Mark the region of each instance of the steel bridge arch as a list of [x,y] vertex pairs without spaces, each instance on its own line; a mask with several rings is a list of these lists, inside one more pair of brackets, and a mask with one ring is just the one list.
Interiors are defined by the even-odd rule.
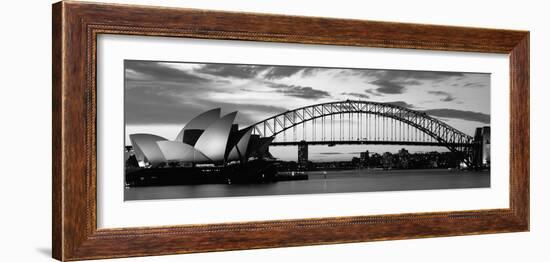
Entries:
[[458,153],[462,154],[467,166],[472,162],[469,156],[474,139],[470,136],[448,125],[447,124],[424,113],[393,104],[367,101],[353,100],[340,101],[316,104],[303,107],[287,111],[253,124],[253,134],[257,134],[261,137],[274,137],[283,132],[296,126],[304,124],[315,119],[333,115],[338,115],[356,113],[377,115],[383,117],[391,118],[411,126],[430,136],[447,148],[452,152]]

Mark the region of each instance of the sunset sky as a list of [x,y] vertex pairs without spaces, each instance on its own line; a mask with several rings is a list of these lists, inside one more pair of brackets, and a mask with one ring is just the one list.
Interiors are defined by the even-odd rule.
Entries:
[[[467,134],[472,135],[476,127],[490,125],[490,74],[479,73],[419,71],[376,69],[353,69],[258,65],[213,64],[172,62],[161,62],[126,60],[125,65],[125,106],[126,144],[130,143],[127,135],[135,133],[150,133],[162,136],[168,139],[174,139],[183,126],[196,115],[213,108],[222,108],[222,114],[238,111],[236,122],[242,128],[282,112],[305,106],[326,102],[348,100],[360,100],[391,103],[426,113],[441,120]],[[361,151],[368,150],[372,152],[395,151],[400,148],[385,146],[344,146],[332,147],[320,146],[309,149],[312,160],[349,159]],[[271,150],[276,157],[295,159],[296,149],[276,147]],[[409,152],[433,150],[446,151],[443,148],[410,147]]]

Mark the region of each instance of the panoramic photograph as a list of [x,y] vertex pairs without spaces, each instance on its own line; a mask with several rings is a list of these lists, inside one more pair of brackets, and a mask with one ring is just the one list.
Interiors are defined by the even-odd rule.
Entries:
[[404,70],[360,68],[342,68],[271,65],[207,63],[184,61],[158,61],[124,60],[124,197],[125,201],[167,199],[340,193],[417,190],[487,188],[491,186],[490,157],[490,103],[491,75],[487,73]]

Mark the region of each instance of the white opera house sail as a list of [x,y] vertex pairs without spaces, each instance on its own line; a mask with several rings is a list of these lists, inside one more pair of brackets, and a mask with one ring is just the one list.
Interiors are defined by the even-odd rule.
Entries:
[[236,160],[240,163],[245,163],[249,157],[253,154],[257,155],[257,151],[261,150],[265,150],[271,139],[265,139],[257,137],[252,137],[252,128],[249,127],[239,130],[237,125],[233,123],[238,112],[234,112],[221,116],[221,108],[216,108],[205,112],[197,116],[188,122],[177,135],[174,141],[152,134],[130,134],[130,139],[134,153],[140,167],[158,167],[166,163],[199,164],[206,164],[223,165]]

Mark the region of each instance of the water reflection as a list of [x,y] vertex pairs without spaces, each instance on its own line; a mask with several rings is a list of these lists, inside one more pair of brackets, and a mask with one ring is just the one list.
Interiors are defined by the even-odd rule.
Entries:
[[464,171],[452,171],[441,169],[430,169],[428,170],[352,170],[308,172],[309,180],[286,181],[264,184],[215,184],[148,187],[139,187],[125,188],[125,200],[173,199],[186,198],[224,197],[239,196],[282,195],[295,194],[311,194],[357,192],[392,191],[409,190],[447,189],[468,188],[477,188],[490,187],[490,172]]

